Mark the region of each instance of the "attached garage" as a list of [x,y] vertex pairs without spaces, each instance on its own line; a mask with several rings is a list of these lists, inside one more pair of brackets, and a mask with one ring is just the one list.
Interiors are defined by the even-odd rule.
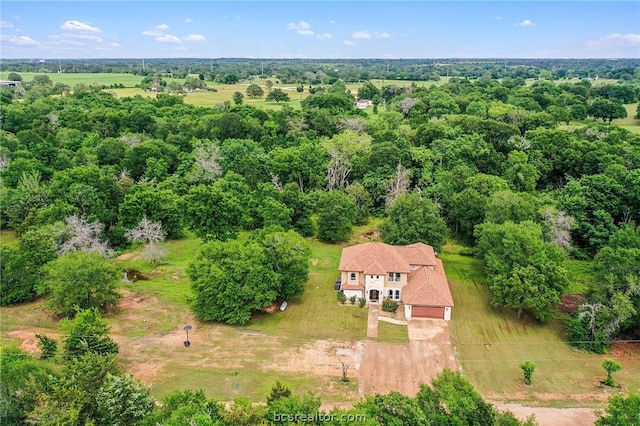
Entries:
[[445,311],[445,307],[424,306],[414,305],[412,307],[412,318],[427,318],[444,319]]

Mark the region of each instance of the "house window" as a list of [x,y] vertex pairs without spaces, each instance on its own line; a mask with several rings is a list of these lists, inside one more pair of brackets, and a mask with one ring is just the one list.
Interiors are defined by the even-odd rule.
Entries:
[[388,281],[391,282],[400,282],[401,280],[401,274],[399,273],[389,272],[388,277]]
[[400,300],[400,289],[388,289],[388,298],[392,300]]
[[350,275],[350,279],[351,281],[355,281],[356,279],[356,275],[353,271]]

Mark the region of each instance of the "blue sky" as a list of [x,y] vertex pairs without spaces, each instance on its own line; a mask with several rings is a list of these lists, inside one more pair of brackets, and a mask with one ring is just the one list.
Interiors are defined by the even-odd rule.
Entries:
[[429,1],[392,2],[376,1],[343,2],[339,1],[256,2],[186,1],[42,1],[8,1],[0,5],[0,58],[124,58],[185,57],[211,58],[228,57],[277,58],[559,58],[640,58],[640,1],[570,1],[566,2],[544,1],[451,1],[447,2]]

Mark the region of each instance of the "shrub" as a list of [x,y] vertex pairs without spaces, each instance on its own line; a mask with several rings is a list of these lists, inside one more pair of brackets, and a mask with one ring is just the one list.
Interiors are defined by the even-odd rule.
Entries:
[[615,387],[616,385],[612,375],[612,373],[617,372],[621,370],[621,365],[614,361],[607,359],[605,359],[602,364],[602,367],[606,370],[607,374],[606,379],[602,383],[606,385],[611,387]]
[[350,297],[349,300],[352,305],[354,305],[357,299],[358,298],[354,295]]
[[535,369],[535,364],[531,362],[527,361],[520,365],[520,367],[523,371],[525,384],[527,385],[531,385],[532,383],[532,375]]
[[340,303],[343,304],[346,302],[347,298],[343,291],[341,289],[338,293],[337,291],[337,298]]
[[366,303],[366,299],[364,298],[360,298],[358,299],[359,307],[362,308],[364,307]]
[[37,345],[41,351],[40,359],[49,359],[54,357],[57,350],[57,341],[48,337],[47,335],[35,334],[38,341]]
[[464,256],[473,256],[473,248],[469,247],[463,247],[459,249],[458,254]]
[[385,298],[382,303],[382,310],[386,312],[396,313],[399,305],[398,302]]

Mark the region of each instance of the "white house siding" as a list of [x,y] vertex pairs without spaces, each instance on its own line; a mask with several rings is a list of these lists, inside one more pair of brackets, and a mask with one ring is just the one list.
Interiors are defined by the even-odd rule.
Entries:
[[408,320],[412,318],[412,305],[405,304],[404,307],[405,314],[405,318]]
[[384,297],[384,289],[385,275],[365,275],[365,287],[366,299],[369,304],[370,300],[370,290],[378,290],[379,296],[378,302],[379,304]]
[[452,309],[451,307],[445,307],[444,319],[447,321],[450,321],[451,317],[451,313]]
[[362,298],[362,291],[360,290],[343,290],[344,293],[347,298],[348,299],[352,297],[352,296],[356,296],[356,298]]

